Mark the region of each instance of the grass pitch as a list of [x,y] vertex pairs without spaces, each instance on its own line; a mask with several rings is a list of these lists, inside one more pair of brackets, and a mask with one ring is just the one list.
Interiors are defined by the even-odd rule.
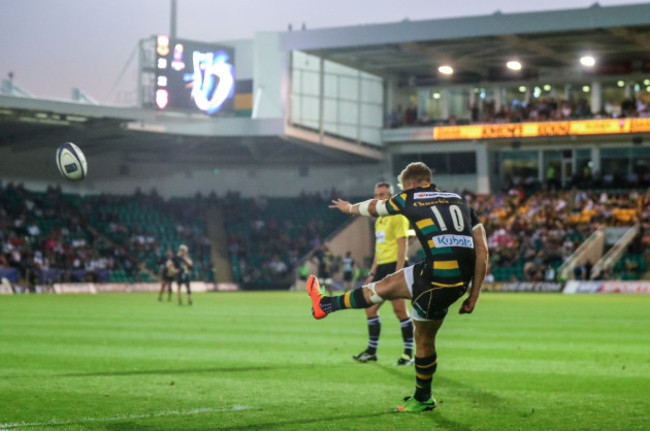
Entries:
[[357,364],[350,357],[364,348],[367,340],[364,312],[356,310],[338,312],[322,321],[312,320],[306,293],[273,292],[197,294],[194,307],[158,302],[153,294],[45,295],[0,297],[0,430],[258,430],[262,429],[377,430],[437,429],[446,430],[641,430],[650,428],[650,296],[526,294],[484,294],[472,316],[459,316],[456,303],[438,337],[439,367],[434,379],[434,393],[441,405],[433,412],[400,414],[393,411],[414,388],[414,369],[392,366],[401,353],[400,327],[389,306],[384,306],[378,364]]

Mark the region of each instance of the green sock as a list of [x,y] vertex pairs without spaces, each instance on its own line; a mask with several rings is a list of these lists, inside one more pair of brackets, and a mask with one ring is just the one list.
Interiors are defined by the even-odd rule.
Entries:
[[414,397],[417,401],[424,402],[428,401],[431,396],[431,386],[433,374],[435,373],[437,366],[437,354],[434,353],[434,355],[422,358],[416,356],[415,360],[416,380],[416,389]]
[[335,311],[343,309],[349,309],[353,308],[358,309],[363,308],[367,308],[373,305],[371,302],[366,301],[362,287],[338,296],[330,297],[323,297],[321,300],[320,305],[323,311],[328,314]]

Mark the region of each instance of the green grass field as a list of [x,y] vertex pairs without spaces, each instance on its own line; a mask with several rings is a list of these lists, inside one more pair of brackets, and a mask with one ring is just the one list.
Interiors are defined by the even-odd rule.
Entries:
[[434,394],[441,404],[435,411],[416,414],[394,413],[404,396],[413,394],[414,368],[399,368],[392,365],[402,351],[399,325],[388,305],[384,310],[378,364],[357,364],[350,357],[366,346],[365,314],[359,310],[338,312],[322,321],[312,320],[306,293],[271,292],[198,294],[193,308],[157,301],[153,294],[51,295],[0,297],[0,430],[210,430],[214,429],[425,430],[650,430],[650,296],[526,294],[483,294],[473,316],[459,316],[457,303],[438,336],[439,367],[434,379]]

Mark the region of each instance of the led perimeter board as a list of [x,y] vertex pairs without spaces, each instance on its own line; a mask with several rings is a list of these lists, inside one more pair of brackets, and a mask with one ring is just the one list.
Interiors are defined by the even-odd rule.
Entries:
[[234,112],[235,77],[234,60],[234,50],[228,47],[207,43],[190,41],[178,39],[172,41],[167,35],[158,35],[156,39],[155,65],[154,106],[160,110],[192,111],[210,114]]

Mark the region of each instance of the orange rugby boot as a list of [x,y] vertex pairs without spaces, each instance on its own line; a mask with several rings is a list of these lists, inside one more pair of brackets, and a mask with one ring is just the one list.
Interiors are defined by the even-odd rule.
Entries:
[[310,275],[307,281],[307,291],[312,301],[312,313],[315,319],[322,319],[328,315],[322,309],[320,305],[320,301],[323,296],[322,290],[316,276]]

